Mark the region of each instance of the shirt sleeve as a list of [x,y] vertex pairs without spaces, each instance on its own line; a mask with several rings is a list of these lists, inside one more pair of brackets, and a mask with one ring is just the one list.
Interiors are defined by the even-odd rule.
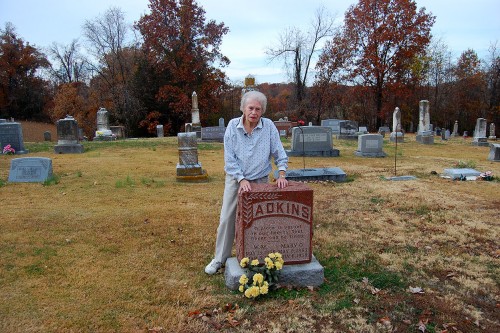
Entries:
[[270,136],[271,138],[271,155],[273,156],[275,165],[281,171],[286,171],[288,167],[288,157],[285,151],[282,143],[280,139],[279,132],[278,130],[272,121],[269,121],[271,130]]
[[243,172],[240,165],[239,165],[235,150],[235,145],[237,144],[236,139],[235,133],[236,127],[232,121],[229,122],[224,137],[224,146],[225,172],[239,182],[244,179]]

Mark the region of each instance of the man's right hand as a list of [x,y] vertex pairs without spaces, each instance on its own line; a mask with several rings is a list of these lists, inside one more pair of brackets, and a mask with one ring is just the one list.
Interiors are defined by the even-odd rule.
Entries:
[[244,192],[252,191],[251,190],[251,186],[249,181],[245,179],[244,179],[240,181],[239,184],[238,194]]

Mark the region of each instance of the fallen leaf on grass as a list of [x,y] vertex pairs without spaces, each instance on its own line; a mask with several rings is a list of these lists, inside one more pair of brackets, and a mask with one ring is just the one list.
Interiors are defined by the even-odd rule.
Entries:
[[155,327],[148,329],[148,332],[154,333],[163,332],[164,330],[164,328],[162,327]]
[[391,324],[390,318],[386,316],[387,317],[383,317],[379,319],[379,322],[386,326],[390,326]]
[[410,285],[409,290],[410,292],[414,294],[424,294],[424,292],[422,288],[418,287],[411,287]]
[[373,295],[375,295],[379,293],[380,291],[380,289],[374,287],[373,286],[370,290]]
[[424,332],[426,331],[426,325],[421,321],[419,321],[419,323],[417,325],[419,331]]

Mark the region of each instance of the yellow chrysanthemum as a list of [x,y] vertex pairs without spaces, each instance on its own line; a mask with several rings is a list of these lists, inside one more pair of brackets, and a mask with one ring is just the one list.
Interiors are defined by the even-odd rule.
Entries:
[[243,258],[240,262],[240,266],[243,268],[247,267],[249,260],[249,259],[250,258],[247,257]]
[[283,263],[279,261],[275,262],[275,265],[277,270],[281,270],[283,267]]
[[273,267],[275,266],[272,260],[266,257],[265,262],[266,267],[269,269],[275,268]]
[[253,277],[253,281],[254,285],[262,285],[262,284],[264,280],[264,276],[260,273],[256,273]]
[[268,292],[268,285],[267,281],[264,285],[259,288],[260,295],[261,294],[267,294]]
[[275,258],[281,259],[282,257],[281,253],[277,252],[276,252],[273,254],[277,257]]
[[275,257],[275,253],[269,253],[268,257],[271,259],[274,259]]
[[242,292],[244,292],[244,286],[242,285],[239,286],[239,291]]
[[244,293],[245,297],[250,298],[254,298],[258,296],[259,296],[260,292],[259,287],[251,286],[253,287],[248,288]]
[[258,266],[259,264],[259,260],[257,259],[255,259],[251,261],[251,265],[254,266]]
[[244,274],[242,275],[241,276],[239,280],[239,282],[241,285],[245,285],[248,281],[248,279],[246,275]]

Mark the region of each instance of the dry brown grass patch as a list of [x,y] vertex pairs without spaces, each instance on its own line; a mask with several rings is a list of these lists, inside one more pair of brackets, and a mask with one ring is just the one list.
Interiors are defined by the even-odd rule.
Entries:
[[[460,138],[430,146],[419,145],[409,135],[406,142],[398,146],[397,175],[417,175],[419,180],[400,182],[383,180],[394,173],[394,146],[386,141],[384,149],[390,156],[377,159],[354,157],[357,145],[346,141],[333,141],[342,154],[337,158],[306,158],[306,167],[341,167],[352,180],[346,183],[308,183],[314,191],[314,227],[313,252],[325,267],[326,281],[318,290],[281,290],[262,301],[250,301],[225,288],[222,274],[206,277],[202,268],[212,257],[224,183],[222,144],[200,144],[199,159],[209,176],[209,183],[189,184],[176,182],[177,143],[175,138],[154,139],[120,142],[85,143],[86,153],[75,155],[54,155],[52,145],[27,143],[29,156],[50,157],[59,182],[53,185],[6,183],[11,156],[0,156],[1,201],[0,238],[0,331],[12,332],[81,331],[110,332],[146,332],[152,330],[167,332],[241,332],[250,331],[273,332],[383,332],[389,329],[385,317],[389,317],[391,327],[399,332],[414,332],[421,315],[428,315],[427,332],[454,327],[461,332],[495,332],[500,329],[498,316],[500,263],[499,232],[500,211],[499,182],[467,182],[451,181],[432,174],[450,167],[459,160],[474,161],[479,171],[491,170],[495,176],[500,176],[500,164],[487,161],[488,148],[474,146]],[[293,156],[289,168],[302,168],[304,160]],[[424,295],[413,295],[406,289],[410,286],[424,288]],[[224,310],[227,303],[240,305],[235,311]],[[381,290],[374,294],[372,286]]]

